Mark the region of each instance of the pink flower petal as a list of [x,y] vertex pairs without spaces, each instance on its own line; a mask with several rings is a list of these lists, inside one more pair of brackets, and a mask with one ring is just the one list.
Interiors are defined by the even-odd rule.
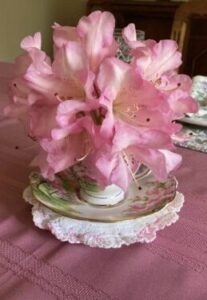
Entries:
[[56,22],[53,26],[54,31],[53,34],[53,40],[56,47],[61,48],[66,45],[69,41],[77,41],[79,38],[77,32],[76,27],[64,26],[62,26],[57,23]]
[[115,129],[115,134],[113,140],[113,144],[115,148],[117,151],[121,151],[128,148],[129,146],[133,146],[159,149],[161,147],[167,147],[171,146],[171,140],[168,134],[165,133],[161,131],[153,129],[148,129],[140,127],[135,127],[127,124],[123,122],[116,122]]
[[193,113],[197,112],[198,108],[199,107],[197,102],[191,97],[190,98],[189,94],[180,90],[178,90],[170,94],[168,101],[172,111],[173,115],[174,118],[176,119],[184,117],[185,114],[188,113]]
[[94,11],[89,16],[81,18],[78,24],[77,29],[79,35],[84,44],[88,58],[90,62],[90,66],[91,70],[95,72],[98,68],[103,59],[109,56],[114,56],[117,49],[117,45],[114,39],[113,35],[115,24],[115,20],[112,14],[108,12]]
[[161,41],[153,45],[154,46],[143,51],[142,52],[142,48],[137,48],[134,53],[137,58],[136,63],[137,67],[141,69],[145,79],[155,81],[159,79],[164,73],[177,69],[181,64],[181,54],[178,50],[178,46],[176,42],[171,40],[161,40]]
[[192,81],[190,77],[186,75],[182,74],[178,74],[173,72],[168,72],[160,78],[160,80],[156,83],[156,87],[162,91],[168,93],[173,92],[176,90],[181,90],[190,94],[192,86]]
[[116,165],[113,170],[111,175],[110,182],[118,186],[124,191],[126,192],[128,189],[129,185],[132,180],[132,178],[128,168],[122,156],[119,156],[119,160],[117,161]]
[[42,33],[38,32],[33,35],[35,36],[28,36],[23,39],[21,43],[21,48],[27,51],[32,48],[42,49],[41,48],[41,34]]
[[71,90],[70,94],[81,95],[79,96],[84,97],[86,92],[90,96],[93,92],[93,87],[94,75],[89,69],[86,53],[83,47],[79,43],[75,42],[68,42],[67,44],[56,52],[55,59],[53,65],[53,72],[63,81],[67,80]]
[[47,154],[47,161],[49,165],[54,171],[54,173],[57,173],[62,171],[72,166],[77,163],[79,159],[85,156],[87,152],[87,134],[86,136],[84,132],[82,132],[74,135],[70,135],[69,137],[59,140],[44,139],[40,141],[41,146],[43,149]]
[[47,160],[47,154],[42,149],[39,154],[34,158],[30,165],[30,166],[35,167],[39,167],[41,171],[42,176],[45,178],[50,179],[48,180],[53,181],[55,178],[55,173],[54,171],[48,163]]
[[158,180],[164,180],[166,179],[168,174],[166,165],[165,156],[158,150],[151,149],[145,148],[140,148],[140,151],[137,151],[136,154],[135,158],[142,163],[148,167],[152,172]]
[[138,105],[145,106],[154,106],[164,102],[163,95],[150,83],[142,79],[136,68],[133,67],[115,58],[109,58],[104,61],[100,67],[97,79],[97,86],[99,90],[105,98],[111,100],[111,102],[116,100],[118,105],[122,105],[124,112],[132,103],[132,106]]
[[145,45],[142,41],[138,41],[136,31],[135,24],[131,23],[124,28],[122,32],[122,35],[127,45],[132,49],[134,49],[138,47],[145,47]]
[[[27,81],[28,86],[36,92],[40,93],[45,96],[54,100],[55,98],[56,100],[55,96],[61,90],[62,85],[61,81],[53,75],[47,75],[36,72],[28,72],[25,74],[25,78]],[[65,88],[64,91],[65,93]]]
[[165,159],[167,173],[169,173],[179,167],[181,163],[182,159],[181,155],[174,153],[168,150],[160,150],[160,152],[164,155]]
[[84,116],[84,111],[87,111],[88,109],[87,103],[75,100],[67,100],[69,101],[65,101],[59,104],[57,112],[57,121],[59,125],[63,127],[68,125],[70,123],[77,119],[76,114],[80,112],[81,113],[82,111]]
[[115,100],[121,89],[127,76],[127,72],[128,72],[130,68],[128,64],[121,61],[115,58],[108,58],[110,59],[105,59],[105,61],[100,65],[100,69],[97,78],[97,87],[106,98],[111,100]]

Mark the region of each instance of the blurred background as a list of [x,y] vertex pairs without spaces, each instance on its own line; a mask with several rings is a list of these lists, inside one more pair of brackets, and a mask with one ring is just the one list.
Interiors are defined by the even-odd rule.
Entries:
[[146,39],[150,38],[156,40],[173,38],[178,42],[179,48],[183,55],[183,64],[180,70],[181,71],[191,76],[200,75],[207,75],[207,0],[126,0],[0,0],[0,61],[13,61],[17,55],[21,54],[20,43],[23,37],[33,34],[39,30],[42,34],[43,48],[50,56],[52,53],[52,31],[51,27],[54,22],[58,22],[62,25],[76,25],[80,17],[97,9],[110,11],[115,15],[117,28],[122,28],[130,23],[135,23],[137,28],[144,31]]
[[16,56],[21,53],[20,44],[21,39],[38,31],[42,32],[43,42],[43,47],[50,55],[52,51],[51,46],[51,25],[55,22],[61,23],[63,25],[75,25],[80,17],[85,14],[86,6],[86,0],[74,0],[76,1],[68,0],[0,0],[0,61],[13,61]]

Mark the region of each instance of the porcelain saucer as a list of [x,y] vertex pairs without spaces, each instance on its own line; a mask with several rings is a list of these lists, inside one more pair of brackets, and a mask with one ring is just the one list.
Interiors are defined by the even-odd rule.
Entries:
[[163,182],[158,182],[150,172],[146,172],[137,176],[137,184],[132,182],[124,199],[116,205],[109,206],[105,205],[102,206],[89,203],[81,199],[79,186],[75,179],[68,176],[56,176],[55,181],[51,182],[44,180],[39,173],[33,173],[30,177],[30,185],[33,196],[37,201],[60,215],[79,220],[87,220],[95,222],[117,222],[125,220],[137,219],[141,217],[150,215],[160,210],[175,198],[177,187],[177,182],[174,177],[170,176]]

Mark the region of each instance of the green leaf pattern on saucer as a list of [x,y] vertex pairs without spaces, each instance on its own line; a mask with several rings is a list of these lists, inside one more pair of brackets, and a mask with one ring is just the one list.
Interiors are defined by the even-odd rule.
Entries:
[[150,172],[137,179],[137,184],[132,183],[124,200],[113,206],[99,206],[90,204],[81,199],[79,195],[80,187],[79,182],[76,181],[76,176],[72,175],[69,173],[58,175],[52,183],[44,179],[40,174],[36,173],[31,174],[30,179],[30,184],[34,198],[47,207],[60,214],[61,215],[76,219],[87,220],[98,222],[116,222],[124,220],[132,219],[152,214],[154,212],[158,211],[174,199],[176,193],[177,183],[175,177],[168,177],[166,181],[162,182],[158,182]]

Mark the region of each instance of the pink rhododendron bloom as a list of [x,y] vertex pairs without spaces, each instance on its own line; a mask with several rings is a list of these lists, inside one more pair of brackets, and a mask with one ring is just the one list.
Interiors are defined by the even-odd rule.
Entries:
[[159,80],[161,76],[167,72],[177,69],[182,63],[181,58],[181,54],[178,50],[178,46],[176,42],[172,40],[162,40],[158,42],[151,40],[147,40],[143,42],[136,41],[136,30],[134,24],[130,24],[125,28],[123,30],[123,36],[126,42],[131,49],[134,56],[134,60],[140,71],[140,72],[145,79],[153,81]]
[[112,184],[116,184],[126,191],[137,170],[142,163],[151,169],[155,176],[160,180],[164,180],[172,170],[180,164],[181,157],[173,152],[172,136],[180,130],[180,125],[176,124],[175,120],[181,118],[188,112],[196,112],[197,106],[190,96],[191,80],[188,76],[176,73],[181,63],[181,55],[174,41],[168,40],[157,42],[150,40],[139,42],[136,37],[135,25],[131,24],[124,28],[123,33],[124,39],[130,48],[133,57],[130,64],[124,62],[116,57],[118,46],[114,38],[115,19],[111,13],[96,11],[87,16],[80,19],[77,27],[63,26],[55,23],[53,27],[54,59],[50,59],[41,48],[41,37],[40,33],[25,38],[21,43],[24,54],[17,58],[12,68],[9,94],[12,102],[5,110],[6,115],[23,121],[29,135],[39,143],[40,147],[39,155],[34,159],[33,164],[39,166],[42,174],[45,178],[54,179],[56,174],[74,166],[81,162],[85,167],[89,177],[95,180],[103,187]]
[[[176,99],[172,101],[173,96],[177,95],[178,90],[181,96],[181,92],[185,92],[183,94],[185,99],[186,109],[182,114],[178,115],[174,111],[174,117],[175,119],[183,117],[185,112],[197,112],[198,107],[194,100],[190,96],[189,94],[191,90],[192,82],[189,76],[182,74],[178,74],[177,71],[182,62],[181,59],[181,54],[178,50],[178,46],[175,41],[171,40],[163,40],[158,43],[152,40],[148,40],[141,42],[136,40],[136,30],[134,24],[130,24],[123,29],[123,36],[126,42],[131,49],[133,55],[133,59],[132,64],[135,64],[139,71],[142,78],[149,81],[153,83],[155,87],[171,98],[166,101],[176,102]],[[172,105],[169,102],[169,104],[172,109]],[[186,100],[188,93],[188,101]]]
[[54,29],[54,43],[57,48],[61,48],[71,41],[75,41],[81,46],[84,51],[88,61],[90,68],[93,72],[96,72],[104,58],[116,55],[117,48],[118,46],[113,36],[115,25],[115,20],[112,14],[108,12],[95,11],[88,16],[81,18],[76,28],[72,27],[62,26],[55,24]]
[[21,44],[26,53],[18,58],[14,65],[14,74],[13,79],[11,83],[11,91],[13,103],[6,107],[5,112],[8,115],[25,121],[27,126],[29,130],[28,134],[36,138],[45,137],[50,134],[49,129],[50,125],[53,127],[56,122],[55,117],[55,113],[54,109],[58,102],[57,100],[53,99],[48,99],[39,93],[38,93],[30,87],[25,77],[26,72],[29,70],[37,70],[39,67],[39,70],[45,72],[49,72],[50,65],[50,61],[46,54],[40,50],[41,43],[41,39],[40,34],[35,34],[34,37],[28,37],[23,40]]
[[170,71],[177,69],[182,63],[181,58],[181,54],[178,50],[178,46],[176,42],[172,40],[163,40],[157,43],[155,42],[148,46],[146,43],[146,47],[142,48],[137,48],[134,50],[134,54],[137,66],[139,69],[144,79],[155,82],[161,78],[161,76],[165,74]]
[[[42,139],[40,142],[41,148],[42,146],[43,151],[40,157],[36,161],[38,166],[39,165],[45,177],[49,177],[52,181],[54,179],[54,175],[72,166],[82,160],[82,158],[86,155],[88,150],[87,145],[83,142],[86,137],[87,133],[83,131],[79,131],[81,132],[75,134],[71,134],[68,138],[64,138],[59,140],[47,139]],[[44,160],[42,159],[44,156]]]
[[170,109],[166,96],[154,87],[152,83],[142,79],[137,69],[133,66],[127,64],[115,58],[110,58],[105,60],[103,64],[101,65],[97,80],[97,86],[102,95],[100,102],[107,110],[106,117],[103,122],[101,130],[105,136],[113,134],[113,126],[118,119],[135,126],[139,126],[148,128],[159,129],[166,132],[171,133],[177,129],[177,125],[172,123],[172,119],[169,113]]
[[[95,124],[89,115],[81,116],[77,118],[75,116],[78,109],[75,101],[73,109],[69,106],[67,111],[68,101],[64,101],[59,105],[57,115],[57,119],[60,118],[59,124],[63,126],[55,128],[51,131],[51,138],[46,138],[40,139],[39,143],[42,148],[39,156],[33,161],[33,165],[39,166],[43,175],[51,180],[55,178],[55,174],[65,170],[69,168],[83,160],[90,153],[92,148],[95,128],[94,129]],[[71,114],[67,120],[67,116],[69,109],[70,109]],[[81,103],[78,105],[82,106],[85,104]]]
[[158,130],[147,129],[147,128],[128,125],[123,122],[117,121],[115,127],[115,133],[111,145],[107,144],[103,145],[99,150],[93,153],[93,165],[95,165],[98,170],[94,171],[96,175],[96,180],[100,179],[100,183],[105,182],[105,184],[113,183],[119,186],[125,191],[132,179],[132,175],[137,169],[141,162],[150,168],[158,179],[161,180],[165,179],[168,173],[179,165],[181,161],[181,156],[165,149],[168,148],[172,148],[171,139],[167,134]]

